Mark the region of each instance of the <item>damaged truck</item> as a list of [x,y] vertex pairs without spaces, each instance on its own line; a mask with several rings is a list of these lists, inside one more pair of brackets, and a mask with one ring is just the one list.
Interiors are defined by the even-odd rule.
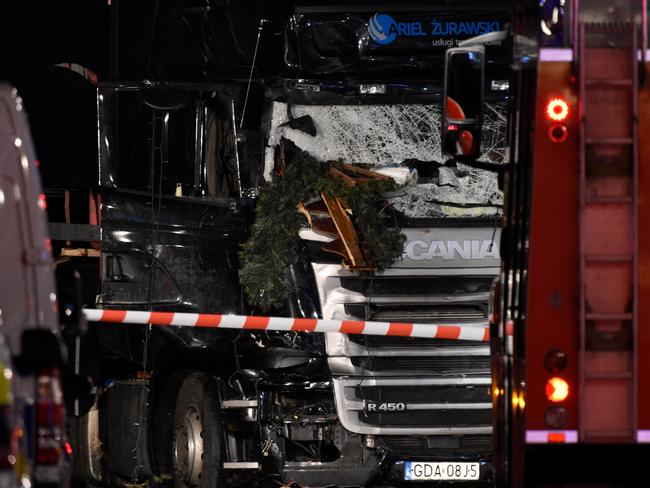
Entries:
[[[510,2],[383,3],[293,1],[260,20],[258,12],[215,2],[163,2],[147,56],[138,59],[134,4],[112,1],[115,52],[113,78],[96,84],[98,156],[92,185],[47,189],[53,244],[59,267],[76,269],[84,280],[85,304],[90,308],[214,313],[437,324],[487,325],[491,286],[500,268],[499,244],[503,194],[500,175],[507,162],[508,79]],[[75,373],[92,379],[90,392],[67,400],[77,480],[114,486],[172,485],[176,487],[255,486],[353,487],[402,485],[411,481],[464,482],[468,486],[486,486],[493,482],[492,445],[491,362],[489,344],[470,341],[317,333],[159,327],[91,323],[85,336],[72,345]],[[327,165],[349,188],[369,179],[391,183],[375,204],[373,218],[399,237],[400,250],[387,265],[376,265],[377,241],[370,243],[344,198],[330,198],[325,190],[287,210],[277,220],[302,219],[296,236],[288,236],[297,252],[281,274],[260,268],[246,279],[255,286],[241,286],[242,246],[255,236],[255,213],[273,187],[306,160]]]

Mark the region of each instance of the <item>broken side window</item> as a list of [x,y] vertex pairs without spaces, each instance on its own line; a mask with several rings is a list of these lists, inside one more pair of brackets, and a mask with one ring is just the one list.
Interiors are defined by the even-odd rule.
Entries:
[[110,94],[108,102],[109,121],[100,113],[100,131],[104,132],[105,140],[100,142],[104,145],[102,167],[102,184],[128,190],[159,193],[165,195],[192,195],[196,186],[196,175],[197,153],[196,142],[197,110],[198,104],[196,98],[187,93],[140,90],[128,91],[116,91]]
[[205,189],[210,197],[236,197],[239,192],[238,162],[235,141],[235,132],[233,124],[232,102],[229,96],[216,94],[206,105],[205,116],[205,128],[204,163]]
[[190,198],[235,197],[239,194],[238,164],[232,110],[232,100],[227,96],[212,92],[158,89],[154,90],[114,90],[100,94],[100,159],[103,185],[129,190]]

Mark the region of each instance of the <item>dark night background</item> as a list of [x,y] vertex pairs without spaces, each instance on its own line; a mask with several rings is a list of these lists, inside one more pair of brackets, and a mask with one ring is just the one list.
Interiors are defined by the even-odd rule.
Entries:
[[75,72],[51,66],[60,63],[77,63],[94,71],[100,79],[108,73],[109,8],[105,0],[74,0],[62,2],[15,1],[3,1],[0,10],[0,80],[16,87],[24,101],[43,175],[49,186],[63,186],[67,178],[74,176],[91,177],[88,172],[93,170],[96,151],[96,116],[93,86]]
[[[249,74],[259,18],[281,18],[283,9],[290,3],[285,0],[166,0],[71,0],[63,2],[42,2],[15,0],[1,2],[0,11],[0,81],[9,83],[18,89],[27,111],[45,186],[49,188],[87,188],[97,185],[96,93],[94,85],[75,72],[54,65],[61,63],[74,63],[94,71],[99,81],[161,79],[190,81],[214,79],[221,76],[244,80]],[[268,46],[280,37],[270,33],[271,39],[264,39],[262,44]],[[258,65],[270,59],[266,54],[258,59]]]
[[78,62],[100,73],[106,73],[108,66],[107,60],[108,42],[108,14],[109,8],[105,0],[71,0],[63,2],[40,2],[16,0],[2,2],[0,9],[0,40],[2,47],[2,62],[0,67],[3,78],[16,79],[20,76],[60,62]]

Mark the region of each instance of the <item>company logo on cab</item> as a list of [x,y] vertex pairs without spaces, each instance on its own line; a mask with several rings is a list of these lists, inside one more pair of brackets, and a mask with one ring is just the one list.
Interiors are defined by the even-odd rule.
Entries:
[[387,14],[376,13],[368,22],[368,29],[370,36],[376,44],[385,45],[390,44],[399,36],[423,36],[427,35],[421,22],[398,22],[391,16]]
[[461,242],[452,240],[446,241],[435,240],[428,242],[421,240],[413,240],[406,244],[402,258],[406,258],[414,261],[429,260],[436,258],[441,258],[445,260],[480,260],[490,257],[495,259],[499,259],[499,247],[496,242],[489,240],[465,240]]

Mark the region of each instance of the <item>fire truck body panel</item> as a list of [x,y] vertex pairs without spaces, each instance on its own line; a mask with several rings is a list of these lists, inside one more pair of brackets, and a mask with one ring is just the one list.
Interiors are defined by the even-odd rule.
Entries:
[[552,125],[543,109],[537,109],[536,122],[533,185],[534,200],[531,221],[531,241],[530,254],[527,340],[527,381],[528,385],[526,419],[528,431],[546,431],[551,429],[544,420],[547,408],[551,408],[543,387],[550,375],[543,367],[545,356],[549,351],[562,350],[570,354],[565,376],[572,388],[571,394],[565,407],[569,413],[563,430],[577,431],[578,385],[578,294],[578,212],[577,208],[578,176],[577,165],[579,116],[576,93],[569,81],[572,75],[570,61],[544,61],[544,51],[538,70],[538,107],[544,107],[550,100],[560,97],[568,102],[570,114],[568,124],[569,136],[563,144],[556,144],[549,139],[548,128]]
[[[650,369],[646,352],[650,335],[647,324],[648,312],[648,232],[644,219],[650,182],[645,165],[648,161],[648,92],[644,46],[645,13],[628,22],[592,22],[595,7],[585,3],[572,33],[573,49],[541,48],[538,67],[533,170],[525,349],[526,367],[526,483],[589,481],[625,483],[634,482],[639,469],[633,460],[647,453],[650,400],[646,385]],[[550,464],[556,468],[551,472],[544,467]]]
[[[650,442],[648,434],[650,430],[650,391],[647,387],[647,382],[642,378],[650,378],[650,355],[643,352],[650,350],[650,288],[650,226],[644,224],[645,216],[649,215],[650,196],[650,140],[647,136],[650,132],[650,89],[647,85],[639,90],[638,97],[638,131],[640,135],[639,139],[638,160],[638,191],[639,195],[638,206],[638,283],[639,288],[638,313],[639,327],[637,333],[637,350],[641,352],[638,356],[637,372],[639,380],[637,384],[637,442]],[[650,62],[647,67],[650,71]]]

